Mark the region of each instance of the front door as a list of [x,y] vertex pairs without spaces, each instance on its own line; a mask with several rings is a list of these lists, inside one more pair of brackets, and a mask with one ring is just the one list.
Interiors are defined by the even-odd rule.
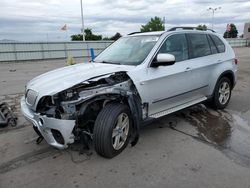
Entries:
[[[161,47],[158,53],[167,53],[171,54],[175,56],[176,61],[175,65],[154,67],[149,67],[144,71],[145,76],[142,76],[143,80],[142,79],[138,88],[141,92],[147,92],[142,95],[142,100],[149,103],[148,116],[152,115],[161,111],[169,109],[187,102],[196,97],[195,91],[190,90],[193,80],[192,71],[189,64],[190,60],[188,60],[188,49],[187,40],[185,34],[175,34],[168,37]],[[144,100],[146,97],[147,101]]]

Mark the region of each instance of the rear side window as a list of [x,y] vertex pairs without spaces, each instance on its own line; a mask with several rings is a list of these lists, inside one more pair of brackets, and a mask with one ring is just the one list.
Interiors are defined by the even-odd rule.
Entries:
[[225,46],[223,42],[222,43],[221,39],[218,39],[220,38],[214,35],[210,35],[216,46],[219,52],[220,53],[225,52]]
[[191,54],[191,58],[195,58],[204,56],[211,55],[211,51],[207,38],[208,37],[204,34],[188,34],[189,40],[189,45]]
[[211,38],[211,37],[207,35],[208,39],[211,49],[212,54],[214,54],[218,53],[217,48]]

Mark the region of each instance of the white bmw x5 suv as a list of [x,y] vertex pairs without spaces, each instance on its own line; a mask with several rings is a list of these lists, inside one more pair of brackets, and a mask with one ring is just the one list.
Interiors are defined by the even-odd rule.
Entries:
[[93,143],[96,152],[104,157],[111,158],[119,154],[129,144],[134,145],[138,142],[140,126],[143,122],[154,118],[158,118],[196,104],[209,100],[216,109],[224,109],[229,102],[232,90],[236,82],[237,64],[234,52],[228,43],[219,35],[212,31],[200,31],[188,28],[173,28],[165,32],[132,33],[116,41],[95,58],[94,62],[83,63],[54,70],[39,76],[27,83],[24,97],[21,100],[21,108],[24,115],[33,125],[35,131],[51,145],[62,150],[77,141],[82,141],[85,148],[89,148],[89,143]]

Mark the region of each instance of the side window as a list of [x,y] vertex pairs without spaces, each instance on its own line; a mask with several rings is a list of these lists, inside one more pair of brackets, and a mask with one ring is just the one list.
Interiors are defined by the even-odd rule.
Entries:
[[216,46],[219,52],[220,53],[225,52],[225,46],[223,42],[222,43],[221,39],[218,39],[220,38],[214,35],[210,35]]
[[218,53],[217,49],[214,43],[209,35],[207,35],[207,36],[209,43],[212,53],[213,54],[214,54]]
[[188,49],[187,42],[185,34],[176,34],[166,38],[168,39],[164,42],[159,51],[159,53],[167,53],[171,54],[175,56],[176,62],[182,61],[188,59]]
[[191,58],[195,58],[205,56],[212,54],[211,53],[210,47],[206,36],[205,34],[188,34],[189,40],[190,45],[189,45],[191,53]]

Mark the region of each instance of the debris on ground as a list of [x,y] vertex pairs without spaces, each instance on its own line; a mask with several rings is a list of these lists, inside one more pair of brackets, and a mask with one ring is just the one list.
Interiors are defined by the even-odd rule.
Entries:
[[17,118],[15,114],[13,112],[9,105],[5,102],[1,103],[0,104],[0,127],[4,127],[9,126],[15,127],[17,124]]

